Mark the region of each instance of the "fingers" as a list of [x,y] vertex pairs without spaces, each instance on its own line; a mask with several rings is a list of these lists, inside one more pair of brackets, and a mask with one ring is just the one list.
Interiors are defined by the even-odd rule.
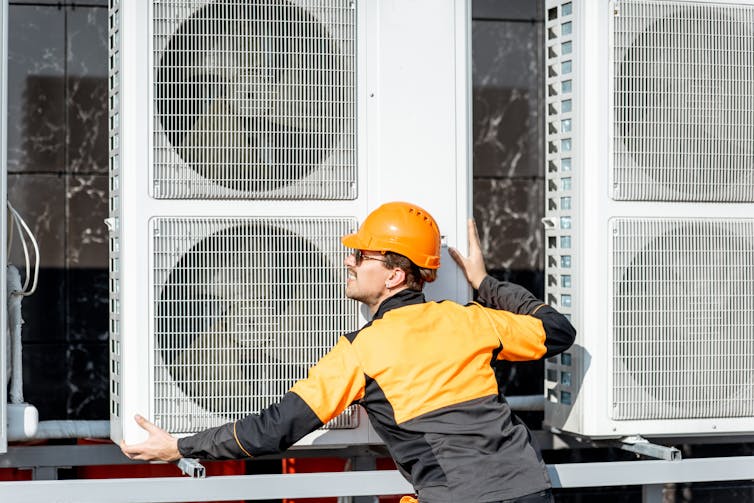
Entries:
[[467,224],[467,228],[469,247],[469,251],[470,255],[478,251],[481,251],[480,241],[476,224],[474,218],[469,218]]
[[124,455],[130,459],[132,459],[130,451],[124,440],[120,440],[119,446]]
[[155,433],[163,431],[163,430],[152,423],[142,416],[137,414],[133,417],[138,425],[149,433]]
[[120,447],[124,455],[130,459],[148,461],[174,461],[181,458],[177,443],[177,439],[161,428],[149,421],[141,415],[135,415],[134,419],[139,426],[148,432],[148,437],[144,442],[132,445],[128,445],[123,441],[120,442]]
[[139,460],[144,458],[140,458],[142,451],[140,444],[128,445],[122,439],[119,445],[124,455],[128,458],[134,460]]
[[465,259],[456,248],[451,247],[450,246],[448,250],[451,257],[458,265],[461,269],[465,269]]

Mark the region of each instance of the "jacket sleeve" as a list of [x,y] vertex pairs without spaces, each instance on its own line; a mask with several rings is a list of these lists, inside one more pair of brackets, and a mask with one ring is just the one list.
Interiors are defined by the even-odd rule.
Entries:
[[[501,310],[520,315],[527,315],[537,319],[541,322],[543,334],[529,334],[530,337],[539,338],[543,336],[543,353],[540,358],[551,357],[564,351],[572,345],[575,339],[576,331],[568,319],[553,308],[535,297],[523,287],[507,282],[500,281],[488,275],[479,286],[478,302],[483,306],[497,310]],[[517,318],[508,317],[507,323],[513,332],[520,332],[511,336],[523,343],[522,337],[527,337],[528,324]],[[507,342],[503,341],[503,351],[500,356],[505,358],[507,353],[509,359],[526,359],[523,354],[521,358],[509,356],[514,352],[512,347],[505,348]],[[533,340],[526,344],[536,344]]]
[[178,448],[181,456],[208,459],[234,459],[282,452],[308,433],[320,427],[341,412],[355,400],[363,396],[365,380],[357,365],[348,341],[342,336],[339,343],[310,370],[307,378],[296,383],[279,402],[271,405],[257,414],[251,414],[238,421],[202,431],[192,436],[179,439]]

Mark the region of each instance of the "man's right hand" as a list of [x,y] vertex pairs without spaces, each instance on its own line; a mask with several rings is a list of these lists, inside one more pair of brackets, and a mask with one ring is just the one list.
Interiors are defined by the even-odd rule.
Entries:
[[478,289],[482,281],[487,275],[476,226],[473,219],[469,219],[467,223],[468,233],[468,238],[469,256],[465,257],[455,248],[450,247],[448,252],[464,273],[469,283],[474,289]]
[[175,461],[181,458],[177,445],[177,439],[164,430],[149,421],[140,415],[136,415],[135,420],[139,426],[148,432],[149,436],[146,441],[138,444],[126,445],[124,441],[121,441],[120,446],[121,450],[128,458],[136,460],[153,461]]

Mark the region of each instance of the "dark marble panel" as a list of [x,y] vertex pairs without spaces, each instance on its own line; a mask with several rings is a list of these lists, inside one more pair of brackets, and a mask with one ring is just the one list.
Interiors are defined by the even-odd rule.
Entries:
[[68,388],[66,417],[70,419],[95,420],[104,420],[109,419],[109,363],[108,342],[92,343],[73,343],[69,348],[69,364],[67,380]]
[[68,302],[67,333],[68,340],[72,342],[106,342],[108,338],[108,322],[109,318],[108,299],[108,283],[109,273],[107,269],[98,269],[85,268],[67,270],[66,282]]
[[108,185],[109,179],[107,175],[74,175],[66,175],[67,181],[67,194],[68,216],[66,223],[67,240],[66,245],[66,266],[71,269],[76,268],[107,268],[108,262],[108,233],[104,220],[108,215]]
[[25,344],[61,343],[66,341],[67,337],[66,332],[67,307],[66,296],[66,271],[58,268],[43,268],[39,270],[37,289],[33,294],[22,299],[22,317],[24,321],[22,328],[22,338]]
[[518,20],[534,20],[543,21],[543,6],[544,2],[529,0],[472,0],[472,19]]
[[23,355],[24,398],[26,402],[33,404],[38,409],[40,420],[66,419],[67,399],[69,393],[68,372],[68,346],[62,342],[57,344],[24,344]]
[[65,168],[65,88],[64,79],[65,63],[64,46],[65,12],[57,7],[23,5],[11,5],[9,9],[8,88],[8,172],[59,172]]
[[543,154],[542,85],[543,58],[540,52],[542,23],[499,22],[495,21],[473,21],[472,26],[473,133],[474,167],[474,176],[521,177],[538,176],[542,171]]
[[[62,342],[66,340],[65,327],[66,312],[65,263],[65,245],[66,211],[64,178],[50,174],[9,174],[8,179],[8,199],[24,220],[34,235],[38,243],[41,260],[37,288],[33,294],[24,298],[22,302],[22,315],[25,321],[23,328],[24,342]],[[22,281],[26,277],[24,254],[20,235],[14,227],[13,231],[10,262],[21,271]],[[31,243],[27,241],[30,255],[30,268],[33,267],[34,258]]]
[[473,189],[474,198],[473,211],[476,220],[486,265],[489,270],[499,270],[542,271],[544,261],[544,234],[541,222],[544,212],[544,181],[540,179],[502,179],[487,178],[474,180]]
[[[61,176],[50,174],[9,174],[7,180],[8,200],[18,212],[34,234],[39,244],[42,267],[60,268],[64,267],[66,216],[65,179]],[[10,256],[10,262],[23,268],[24,258],[18,233],[14,233],[12,249]]]
[[108,69],[108,28],[107,9],[96,7],[78,7],[67,9],[67,55],[66,102],[68,141],[68,172],[83,173],[108,173],[108,85],[107,81]]

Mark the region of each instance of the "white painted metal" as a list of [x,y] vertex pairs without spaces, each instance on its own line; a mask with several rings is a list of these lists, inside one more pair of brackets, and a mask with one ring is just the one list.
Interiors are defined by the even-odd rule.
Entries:
[[0,338],[0,374],[2,381],[0,388],[0,453],[6,452],[7,446],[7,423],[8,419],[6,406],[7,402],[8,342],[5,331],[7,315],[6,308],[7,304],[6,277],[6,271],[7,259],[6,255],[7,213],[6,205],[7,195],[7,58],[7,24],[8,2],[4,0],[0,3],[0,119],[0,172],[0,307],[0,325],[3,329]]
[[554,428],[590,437],[728,434],[754,432],[754,411],[749,404],[754,390],[754,313],[751,306],[750,272],[754,259],[754,167],[751,160],[754,114],[751,16],[754,12],[754,2],[624,0],[601,2],[546,1],[547,95],[547,136],[546,283],[547,301],[571,317],[578,331],[576,344],[570,351],[546,363],[546,423]]
[[[293,181],[285,179],[306,156],[301,149],[276,157],[271,153],[291,138],[272,132],[270,124],[288,124],[315,105],[318,89],[329,85],[332,71],[295,72],[295,82],[308,81],[285,99],[286,106],[265,128],[240,131],[217,110],[204,117],[199,128],[229,151],[216,154],[189,152],[193,147],[208,148],[206,138],[168,150],[181,134],[166,134],[190,122],[160,120],[161,110],[191,111],[193,106],[210,106],[195,99],[171,108],[163,105],[171,75],[191,75],[183,67],[160,73],[172,31],[177,32],[189,25],[179,22],[201,14],[207,1],[120,1],[111,2],[111,219],[111,435],[114,440],[140,441],[144,434],[131,419],[136,412],[155,419],[175,405],[154,384],[164,380],[156,339],[162,285],[171,274],[165,269],[182,258],[161,256],[165,248],[189,250],[214,233],[185,230],[169,245],[153,233],[164,222],[252,221],[274,233],[305,232],[297,223],[347,221],[351,229],[378,205],[391,200],[408,200],[423,206],[437,218],[446,243],[465,248],[465,220],[470,214],[470,9],[468,0],[377,1],[305,0],[293,2],[313,31],[302,31],[304,36],[322,32],[312,21],[325,25],[339,19],[346,25],[326,29],[329,36],[344,38],[338,54],[347,53],[342,84],[356,90],[344,92],[342,114],[333,122],[325,121],[312,129],[332,137],[324,143],[337,151],[317,168],[303,167],[305,174]],[[197,85],[205,92],[231,92],[238,114],[272,113],[265,100],[265,90],[278,97],[284,94],[282,87],[268,82],[270,62],[261,57],[280,43],[271,31],[282,29],[281,23],[236,24],[223,21],[236,36],[236,42],[220,42],[201,63]],[[344,252],[330,230],[326,240],[314,232],[291,244],[305,249],[295,267],[315,264],[323,255],[336,270]],[[441,278],[428,289],[429,297],[466,300],[469,292],[464,279],[443,248]],[[302,444],[341,445],[378,440],[362,417],[356,429],[322,430],[305,437]],[[239,140],[266,136],[272,140],[260,149],[260,158],[275,158],[265,181],[244,179],[252,163],[239,149]],[[252,244],[261,245],[265,253],[281,253],[274,241],[248,232],[245,238],[220,252],[229,255]],[[230,417],[198,418],[185,418],[179,432],[184,434]],[[327,337],[364,322],[366,318],[349,307],[350,320],[333,324]],[[260,76],[240,75],[239,70],[249,58],[259,58]],[[240,17],[255,12],[248,1],[227,2]],[[210,24],[199,23],[206,34],[179,43],[212,43]],[[256,258],[260,272],[266,260],[263,254]],[[198,166],[206,162],[213,167],[204,173]],[[289,11],[271,8],[268,13],[274,15]],[[322,61],[303,58],[316,67]],[[182,392],[173,390],[173,397],[180,400]],[[250,36],[255,29],[264,34],[260,37]],[[176,89],[192,89],[190,82]],[[212,79],[231,81],[216,85]],[[315,133],[305,141],[317,142]],[[182,155],[191,161],[181,165]]]

